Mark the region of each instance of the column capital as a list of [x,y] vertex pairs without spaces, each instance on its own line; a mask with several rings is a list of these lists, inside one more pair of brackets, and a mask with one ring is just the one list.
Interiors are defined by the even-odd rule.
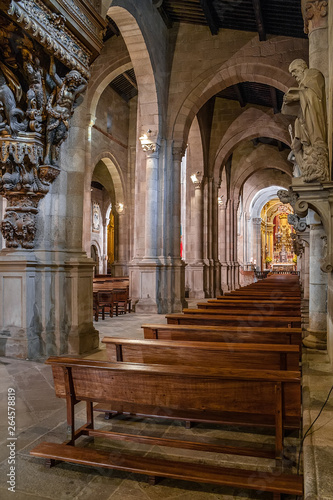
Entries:
[[304,22],[304,32],[309,35],[314,29],[321,28],[326,28],[328,25],[328,1],[324,0],[302,0],[302,11]]
[[185,148],[182,146],[173,146],[172,150],[173,160],[176,161],[181,161],[183,156],[185,155]]
[[158,156],[160,146],[156,138],[157,137],[152,135],[152,131],[149,129],[147,132],[142,134],[139,138],[141,145],[142,149],[146,154],[147,152],[147,156]]
[[195,190],[200,189],[202,185],[203,176],[202,172],[201,172],[197,171],[199,172],[194,173],[190,176],[191,178],[191,180],[194,186]]
[[257,226],[261,225],[262,219],[260,218],[252,218],[253,224],[255,225],[259,225]]

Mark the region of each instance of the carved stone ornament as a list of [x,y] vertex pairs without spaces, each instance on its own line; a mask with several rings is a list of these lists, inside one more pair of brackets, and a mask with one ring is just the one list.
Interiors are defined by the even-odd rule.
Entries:
[[301,221],[301,220],[298,215],[294,214],[288,214],[288,223],[294,227],[296,231],[301,232],[305,231],[307,227],[307,225],[305,221]]
[[322,73],[316,69],[312,68],[309,69],[306,63],[301,59],[296,59],[290,64],[289,69],[290,73],[294,76],[298,84],[298,87],[293,87],[288,90],[284,96],[283,105],[281,112],[284,114],[295,116],[294,129],[289,125],[289,131],[291,138],[291,147],[295,157],[295,160],[300,169],[304,182],[308,183],[317,181],[324,182],[329,180],[328,154],[327,135],[326,104],[325,87],[325,79]]
[[304,245],[298,235],[294,233],[293,233],[289,236],[291,236],[293,248],[293,252],[298,256],[299,256],[303,253],[304,249]]
[[[9,13],[26,32],[0,15],[0,42],[3,49],[0,55],[0,195],[4,196],[8,202],[4,219],[1,224],[1,230],[6,242],[7,247],[33,248],[39,200],[47,194],[51,184],[60,173],[59,160],[60,145],[66,140],[70,125],[70,120],[78,103],[78,98],[86,88],[87,81],[84,75],[88,74],[84,66],[88,63],[88,59],[72,36],[64,27],[64,18],[47,10],[39,1],[33,2],[23,0],[19,2],[11,2]],[[83,70],[72,69],[65,72],[63,66],[61,77],[57,72],[57,64],[50,52],[55,52],[58,58],[70,68],[75,67]],[[59,44],[65,44],[68,48],[67,55]],[[46,53],[41,45],[47,48]]]
[[304,22],[304,31],[307,35],[314,29],[323,27],[327,26],[328,6],[328,1],[324,0],[302,0],[302,10]]
[[53,13],[39,0],[24,0],[16,1],[12,0],[9,7],[7,14],[27,32],[41,44],[48,52],[52,54],[64,63],[69,68],[78,70],[85,78],[89,78],[90,74],[89,69],[89,63],[91,54],[82,44],[64,25],[64,20],[63,16]]
[[290,187],[289,190],[279,190],[277,191],[277,195],[281,202],[281,203],[286,204],[290,204],[293,208],[295,204],[298,198],[298,197],[297,193],[294,193]]

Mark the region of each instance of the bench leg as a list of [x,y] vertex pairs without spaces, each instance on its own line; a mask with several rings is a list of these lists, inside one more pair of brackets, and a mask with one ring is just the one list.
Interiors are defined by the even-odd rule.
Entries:
[[281,494],[279,493],[273,493],[273,500],[281,500]]
[[185,428],[187,429],[191,429],[192,427],[192,422],[190,421],[185,421]]
[[53,459],[45,459],[45,466],[46,468],[50,468],[54,466],[55,464],[55,460]]
[[105,420],[109,420],[114,417],[118,415],[119,413],[116,411],[112,412],[105,412],[104,418]]
[[159,479],[155,476],[148,476],[148,480],[149,484],[153,486],[157,484],[158,480]]

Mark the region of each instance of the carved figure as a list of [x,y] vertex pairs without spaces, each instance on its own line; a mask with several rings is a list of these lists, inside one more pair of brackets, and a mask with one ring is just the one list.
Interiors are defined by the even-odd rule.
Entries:
[[0,132],[4,130],[13,135],[14,137],[19,132],[26,131],[27,127],[27,121],[25,118],[24,112],[16,107],[16,100],[13,91],[15,91],[17,100],[20,100],[22,93],[21,87],[16,77],[4,64],[0,62]]
[[57,74],[53,58],[51,58],[50,75],[57,86],[49,98],[46,109],[48,116],[46,132],[46,149],[44,161],[45,165],[55,165],[59,156],[59,150],[61,145],[67,137],[69,128],[69,122],[74,110],[77,99],[82,92],[86,89],[87,81],[82,77],[78,71],[72,69],[62,80]]
[[32,131],[41,132],[41,124],[46,103],[46,98],[43,78],[43,74],[39,59],[36,57],[34,61],[32,53],[26,48],[22,48],[23,69],[29,84],[29,89],[27,92],[27,115],[30,120],[29,126]]
[[325,80],[321,72],[315,69],[309,69],[306,63],[301,59],[296,59],[290,64],[289,69],[290,73],[294,76],[299,86],[298,88],[290,88],[285,95],[283,103],[282,113],[297,116],[295,121],[294,130],[294,137],[291,129],[292,148],[297,162],[301,169],[305,183],[317,180],[322,181],[328,180],[328,158],[327,135],[326,109],[325,86]]

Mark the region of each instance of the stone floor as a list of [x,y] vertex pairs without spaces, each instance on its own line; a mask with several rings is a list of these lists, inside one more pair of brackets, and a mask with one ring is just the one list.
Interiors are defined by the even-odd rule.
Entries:
[[[44,468],[43,461],[31,457],[28,452],[41,441],[61,442],[66,439],[65,401],[55,398],[50,367],[37,362],[0,358],[1,419],[0,424],[0,500],[14,499],[18,500],[67,499],[88,500],[93,499],[132,500],[212,500],[247,499],[268,500],[271,495],[174,480],[163,480],[155,486],[149,485],[144,476],[94,468],[89,468],[62,463],[50,469]],[[305,500],[333,500],[333,396],[331,396],[320,417],[304,442]],[[95,426],[117,430],[128,429],[130,425],[132,431],[139,432],[149,428],[149,433],[173,437],[186,434],[197,439],[216,439],[227,435],[233,439],[270,443],[274,440],[270,432],[260,435],[239,429],[221,429],[216,426],[198,425],[186,431],[181,423],[162,420],[121,418],[105,421],[102,415],[97,415]],[[305,350],[303,357],[303,380],[304,430],[316,418],[333,382],[332,369],[325,352]],[[148,315],[128,314],[117,318],[110,318],[95,324],[101,339],[106,335],[120,337],[143,338],[141,323],[165,323],[163,315]],[[16,391],[16,438],[15,442],[16,478],[15,496],[8,488],[10,448],[7,444],[15,441],[8,436],[7,411],[7,390],[12,388]],[[193,460],[203,462],[203,457],[193,452],[148,447],[143,445],[132,446],[131,450],[136,453],[158,456],[162,453],[170,457],[177,454],[178,459],[186,459],[189,454]],[[205,461],[229,465],[242,464],[249,468],[258,469],[258,459],[207,454]],[[290,435],[287,442],[291,460],[297,460],[296,438]],[[84,422],[85,407],[80,403],[77,409],[77,426]],[[91,357],[102,357],[106,354],[102,348]],[[100,446],[113,447],[110,443],[100,442]],[[267,460],[263,467],[271,467],[273,463]],[[86,438],[86,445],[90,447],[90,441]],[[114,445],[123,448],[129,445]]]

